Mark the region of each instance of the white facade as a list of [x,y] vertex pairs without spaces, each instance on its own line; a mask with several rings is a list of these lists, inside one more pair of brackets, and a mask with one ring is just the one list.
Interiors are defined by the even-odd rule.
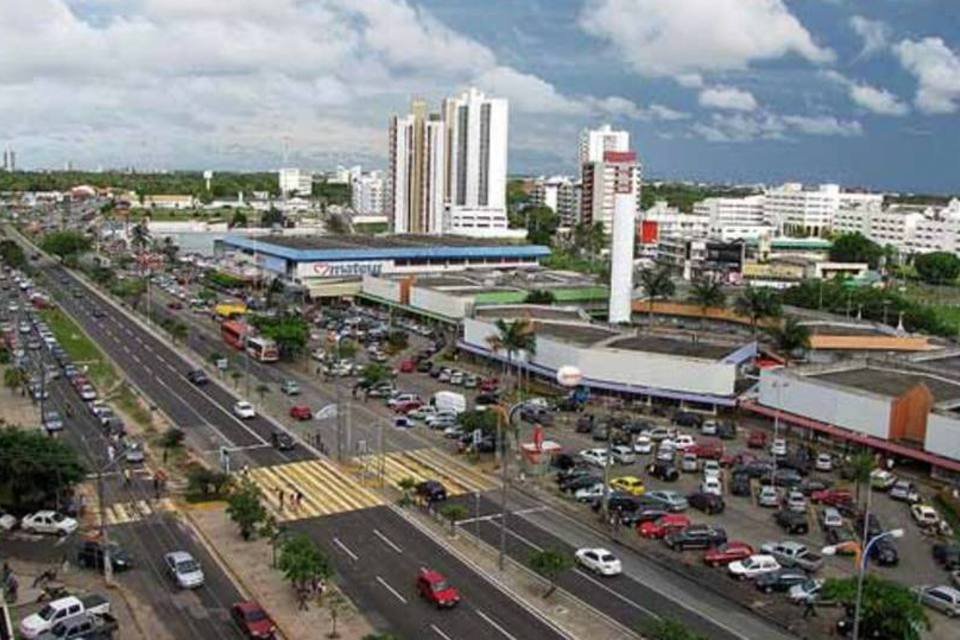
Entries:
[[464,235],[496,235],[496,230],[508,230],[506,203],[508,117],[508,104],[506,99],[488,97],[473,87],[459,96],[445,100],[443,106],[447,145],[445,186],[446,202],[449,214],[449,232]]
[[960,200],[953,199],[946,207],[903,205],[883,207],[879,205],[857,206],[842,206],[838,211],[835,222],[835,230],[842,233],[859,232],[882,246],[891,245],[904,254],[917,254],[937,251],[960,252]]
[[841,208],[871,207],[880,206],[883,200],[883,194],[857,193],[842,193],[838,184],[822,184],[817,189],[805,188],[801,183],[787,183],[782,186],[766,190],[765,217],[767,223],[781,230],[786,234],[811,235],[822,235],[833,228],[834,220]]
[[580,135],[578,154],[580,165],[590,162],[602,162],[604,158],[604,153],[608,151],[625,152],[630,150],[630,139],[629,132],[622,130],[614,130],[608,123],[596,129],[584,129]]
[[576,225],[580,220],[580,185],[568,176],[556,176],[547,178],[541,177],[535,180],[531,201],[534,206],[543,206],[551,208],[560,217],[560,226],[569,227]]
[[615,165],[616,170],[612,178],[614,182],[614,209],[612,225],[611,268],[608,318],[610,323],[630,323],[632,311],[632,301],[637,200],[635,189],[638,182],[636,175],[638,168],[636,162],[629,163],[625,162]]
[[426,104],[421,101],[415,101],[412,106],[412,113],[405,116],[395,116],[391,122],[389,142],[389,167],[385,193],[385,213],[392,220],[394,233],[439,234],[445,232],[444,209],[444,180],[446,164],[445,158],[446,140],[444,124],[438,114],[428,114]]
[[352,184],[351,202],[353,210],[357,213],[363,215],[381,215],[384,210],[384,201],[385,181],[382,173],[377,170],[354,178]]
[[607,151],[604,161],[585,163],[582,168],[581,203],[581,221],[590,224],[602,223],[607,234],[612,232],[615,214],[618,189],[622,189],[622,173],[627,165],[631,166],[630,172],[634,180],[632,191],[635,201],[635,212],[640,201],[642,170],[633,152],[619,152]]
[[312,193],[312,176],[311,172],[295,168],[286,168],[278,170],[279,190],[283,196],[310,196]]
[[776,230],[765,222],[765,195],[756,195],[741,198],[723,197],[709,198],[694,204],[693,213],[697,216],[706,216],[709,220],[709,234],[711,238],[726,242],[738,239],[756,239],[764,235],[773,236]]
[[658,201],[640,215],[642,220],[657,223],[659,237],[673,237],[685,239],[700,239],[707,238],[709,234],[711,221],[709,216],[695,213],[687,214],[680,212],[678,208],[669,206],[666,201]]

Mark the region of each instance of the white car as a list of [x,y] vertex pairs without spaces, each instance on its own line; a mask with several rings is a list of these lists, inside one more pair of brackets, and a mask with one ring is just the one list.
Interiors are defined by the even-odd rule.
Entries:
[[766,485],[761,487],[757,495],[757,504],[762,507],[775,508],[779,506],[779,495],[777,489],[772,486]]
[[704,493],[722,496],[722,485],[720,479],[717,477],[705,477],[700,485],[700,491]]
[[451,374],[450,378],[449,383],[453,385],[462,385],[464,382],[465,376],[464,372],[456,371]]
[[21,527],[24,532],[62,535],[68,535],[74,533],[78,528],[79,524],[76,520],[54,511],[48,510],[44,510],[25,516],[21,523]]
[[760,575],[773,572],[778,570],[782,567],[772,555],[762,554],[755,554],[741,561],[734,561],[728,565],[728,570],[730,574],[738,579],[753,579]]
[[414,402],[423,402],[417,394],[409,393],[400,393],[389,398],[386,403],[386,405],[392,408],[400,404],[404,404]]
[[805,513],[807,509],[807,500],[802,492],[794,490],[789,492],[784,502],[785,507],[790,511],[801,513]]
[[579,502],[592,502],[603,497],[604,493],[604,485],[601,483],[596,483],[590,486],[579,489],[574,492],[574,498]]
[[770,450],[771,455],[776,456],[787,456],[787,444],[786,439],[782,438],[776,438],[771,445]]
[[594,448],[596,449],[587,449],[579,452],[579,456],[588,463],[593,465],[602,467],[611,464],[611,461],[608,459],[606,449]]
[[435,410],[432,414],[428,413],[425,418],[425,423],[432,428],[435,422],[442,422],[450,420],[456,421],[457,417],[457,413],[451,410]]
[[624,445],[615,445],[610,448],[612,458],[615,463],[626,465],[633,464],[636,460],[636,455],[631,447]]
[[171,577],[180,588],[185,589],[190,589],[202,586],[204,583],[204,575],[202,569],[197,561],[188,552],[182,551],[174,551],[164,555],[164,562]]
[[246,401],[238,401],[233,408],[233,412],[238,418],[245,419],[250,419],[255,417],[256,413],[252,404]]
[[719,480],[722,475],[722,468],[717,460],[704,460],[702,464],[702,470],[704,478],[715,478]]
[[817,579],[810,579],[799,584],[792,585],[788,591],[788,597],[791,602],[798,603],[803,603],[814,600],[818,597],[823,585],[823,580]]
[[585,568],[593,572],[603,576],[612,576],[619,575],[622,571],[622,566],[620,560],[615,557],[611,552],[603,548],[582,548],[575,551],[575,556],[578,563]]
[[821,453],[817,455],[814,467],[816,471],[829,472],[833,470],[833,464],[832,457],[827,453]]
[[647,435],[653,442],[659,442],[670,438],[676,434],[676,430],[663,427],[654,427]]
[[876,490],[885,491],[889,490],[896,482],[898,478],[892,473],[883,469],[874,469],[870,474],[870,479],[871,487]]
[[0,511],[0,531],[10,531],[14,529],[17,525],[18,521],[16,517],[6,512]]
[[675,439],[675,445],[678,450],[684,451],[695,446],[696,446],[696,441],[693,436],[685,434],[679,434]]
[[915,504],[910,507],[911,515],[917,524],[922,527],[935,527],[939,524],[940,520],[939,514],[932,506],[924,504]]
[[645,435],[639,435],[634,442],[634,452],[637,454],[650,454],[653,450],[653,443],[650,437]]
[[424,405],[414,410],[407,413],[409,417],[420,420],[425,420],[432,416],[437,415],[438,411],[433,405]]
[[676,456],[676,449],[672,446],[665,446],[662,442],[657,451],[655,457],[656,461],[673,462]]
[[718,425],[717,421],[713,420],[705,420],[701,426],[701,434],[707,436],[715,436],[717,433]]

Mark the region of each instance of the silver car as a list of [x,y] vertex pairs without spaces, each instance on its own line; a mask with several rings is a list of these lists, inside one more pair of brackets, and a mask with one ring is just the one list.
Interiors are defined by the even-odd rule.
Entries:
[[185,589],[190,589],[199,587],[204,584],[204,575],[199,563],[188,552],[182,551],[175,551],[165,554],[164,561],[168,571],[173,579],[180,588]]
[[918,586],[913,589],[920,601],[924,604],[943,613],[949,617],[954,617],[960,615],[960,590],[945,585],[935,586],[923,585],[925,586]]

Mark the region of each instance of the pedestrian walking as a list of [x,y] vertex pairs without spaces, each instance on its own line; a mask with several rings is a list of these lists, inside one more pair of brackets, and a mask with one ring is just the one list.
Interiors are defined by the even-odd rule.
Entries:
[[298,488],[296,491],[296,499],[297,511],[301,508],[304,495],[303,494]]
[[108,444],[107,448],[107,452],[108,462],[112,464],[114,462],[115,454],[115,450],[112,444]]
[[277,492],[279,508],[279,512],[283,513],[284,507],[284,491],[281,487],[277,487]]
[[153,482],[153,486],[156,501],[160,499],[160,480],[158,475],[154,474],[152,482]]
[[163,450],[163,454],[162,459],[163,464],[166,465],[168,460],[169,448],[164,446]]
[[131,472],[129,468],[124,468],[123,470],[123,474],[124,484],[126,485],[130,485],[131,481]]
[[814,597],[807,597],[804,602],[804,610],[802,615],[803,619],[807,619],[809,617],[818,617],[815,607]]

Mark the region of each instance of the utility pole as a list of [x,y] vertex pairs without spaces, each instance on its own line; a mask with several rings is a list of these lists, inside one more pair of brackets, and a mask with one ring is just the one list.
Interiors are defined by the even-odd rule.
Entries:
[[385,461],[384,440],[384,426],[382,422],[378,422],[377,427],[378,453],[378,468],[377,470],[379,488],[383,488],[384,482]]

